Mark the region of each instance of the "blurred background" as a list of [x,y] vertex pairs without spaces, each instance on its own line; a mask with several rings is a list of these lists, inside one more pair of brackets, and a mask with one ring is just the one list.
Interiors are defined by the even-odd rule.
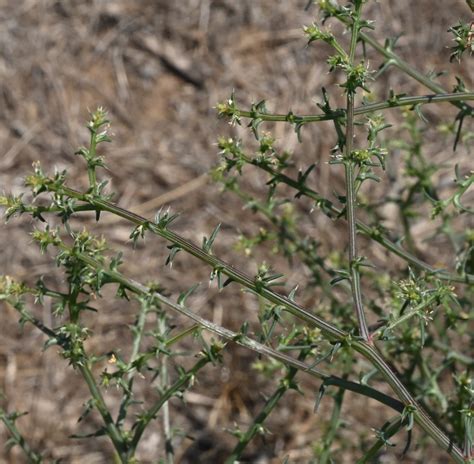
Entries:
[[[318,113],[322,86],[329,90],[334,105],[342,105],[344,100],[335,75],[328,74],[325,60],[330,50],[323,45],[307,46],[301,28],[315,20],[316,7],[305,10],[308,0],[179,0],[100,1],[0,0],[0,191],[19,194],[34,161],[40,160],[45,171],[68,169],[69,185],[81,190],[88,187],[84,162],[73,153],[88,142],[87,122],[90,111],[101,105],[109,111],[114,141],[103,150],[108,169],[100,174],[109,180],[117,204],[151,218],[162,205],[182,214],[174,229],[199,244],[220,221],[224,225],[214,248],[216,254],[253,275],[263,260],[287,275],[288,289],[296,283],[302,284],[301,301],[309,307],[315,305],[313,289],[303,287],[309,273],[298,263],[273,255],[269,246],[248,257],[234,245],[241,234],[251,234],[269,224],[244,207],[240,200],[211,182],[207,174],[218,162],[217,136],[234,134],[242,138],[252,152],[257,147],[247,127],[232,127],[216,117],[215,104],[228,98],[233,91],[243,109],[264,98],[271,112]],[[0,312],[0,389],[5,396],[4,408],[30,412],[17,423],[36,450],[47,450],[46,457],[68,463],[110,463],[111,450],[105,439],[81,441],[68,438],[72,433],[95,431],[100,420],[94,416],[78,426],[77,420],[88,394],[76,373],[67,367],[54,348],[42,353],[43,335],[27,326],[21,331],[16,313],[4,305]],[[272,393],[275,383],[248,368],[255,358],[252,353],[233,347],[226,351],[224,366],[205,369],[184,402],[172,400],[172,423],[185,434],[175,440],[177,463],[220,463],[236,441],[226,430],[238,423],[244,430],[264,402],[261,393]],[[257,321],[258,302],[251,296],[232,289],[224,297],[206,286],[209,269],[181,253],[172,270],[165,268],[166,242],[150,235],[134,249],[129,240],[131,225],[105,215],[98,225],[90,217],[78,222],[107,237],[111,247],[125,252],[124,273],[141,281],[159,280],[174,297],[197,282],[204,282],[190,301],[190,306],[208,319],[237,330],[245,320]],[[462,74],[468,89],[474,76],[448,60],[453,37],[446,30],[461,18],[468,22],[470,12],[464,0],[367,2],[364,17],[375,20],[375,35],[382,43],[385,37],[400,35],[397,52],[424,73],[450,71],[437,79],[449,92],[455,84],[454,74]],[[323,401],[319,414],[312,413],[318,382],[300,375],[305,396],[290,392],[267,424],[272,434],[248,447],[247,462],[280,463],[286,455],[291,463],[316,462],[313,452],[328,423],[333,400]],[[303,128],[301,144],[289,125],[261,126],[275,135],[277,149],[292,151],[297,170],[318,162],[309,182],[316,191],[331,197],[335,189],[343,189],[342,170],[326,164],[335,141],[330,122]],[[30,240],[31,220],[25,217],[0,227],[0,271],[32,284],[42,275],[61,284],[51,256],[41,256]],[[377,405],[368,410],[365,399],[349,394],[342,413],[346,425],[334,448],[339,462],[354,462],[360,440],[373,440],[372,428],[380,427],[389,414]],[[89,321],[94,332],[89,349],[105,354],[120,340],[130,340],[128,328],[138,307],[104,299]],[[447,169],[436,174],[452,181],[454,164],[467,159],[466,146],[452,152],[452,136],[441,137],[434,127],[454,120],[456,109],[447,105],[426,107],[426,149],[433,159],[446,161]],[[301,199],[297,205],[302,231],[315,234],[326,253],[345,244],[345,223],[334,223],[318,212],[309,214],[311,203]],[[376,100],[387,98],[389,90],[415,95],[431,93],[392,68],[375,85]],[[143,463],[156,462],[162,444],[159,421],[146,436],[140,454]],[[265,190],[266,176],[248,171],[243,184],[257,195]],[[417,222],[418,251],[423,255],[432,226],[428,219]],[[388,255],[374,244],[366,248],[362,252],[383,267]],[[0,463],[24,463],[19,451],[0,448]],[[426,462],[426,457],[413,446],[403,462]],[[399,462],[399,453],[388,450],[379,462]],[[377,69],[383,60],[368,48],[371,69]],[[400,124],[401,111],[387,113],[388,122]],[[434,448],[428,462],[447,462]],[[38,316],[49,321],[48,307],[38,310]],[[0,427],[0,445],[8,439],[4,427]],[[141,386],[149,399],[157,395]],[[173,315],[173,324],[187,324]]]

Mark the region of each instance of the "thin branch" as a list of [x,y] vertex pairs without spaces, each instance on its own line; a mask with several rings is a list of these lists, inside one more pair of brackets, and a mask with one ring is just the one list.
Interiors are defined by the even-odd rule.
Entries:
[[[12,415],[0,408],[0,419],[4,424],[11,436],[10,443],[14,443],[18,445],[23,451],[28,460],[29,463],[34,464],[41,464],[43,460],[40,454],[36,453],[29,445],[24,438],[16,426],[15,421],[17,419],[12,419]],[[7,441],[7,445],[9,444]]]
[[[362,105],[354,109],[354,116],[358,116],[378,111],[395,108],[445,102],[462,104],[462,102],[474,100],[474,92],[445,93],[443,88],[437,87],[440,92],[435,94],[403,97],[397,97],[393,99],[389,99],[379,102]],[[285,114],[261,112],[257,110],[253,111],[247,111],[236,108],[235,115],[242,118],[251,119],[257,119],[269,122],[295,122],[305,124],[343,118],[346,114],[346,109],[339,108],[334,110],[330,113],[301,115],[296,115],[289,112]]]
[[[357,195],[355,191],[355,169],[356,165],[352,158],[354,131],[354,107],[355,89],[347,87],[347,106],[346,111],[347,115],[346,124],[345,145],[344,150],[345,154],[344,159],[346,194],[346,217],[348,226],[349,242],[349,263],[351,278],[350,279],[355,310],[358,322],[359,335],[367,342],[371,342],[370,334],[367,323],[363,306],[361,286],[359,269],[357,263],[359,256],[358,257],[356,230],[356,219]],[[358,2],[356,5],[352,27],[348,66],[351,70],[354,65],[355,52],[358,39],[360,23],[360,18],[362,2]]]
[[[425,86],[437,94],[445,95],[449,95],[443,87],[437,84],[431,79],[422,73],[405,61],[391,49],[382,45],[367,33],[361,32],[360,37],[364,42],[368,44],[386,58],[390,62],[388,63],[394,65],[405,73]],[[464,98],[449,100],[452,104],[468,114],[474,115],[474,109],[463,100],[473,100],[474,94],[471,92],[466,93]],[[452,95],[461,95],[461,93],[456,93]]]

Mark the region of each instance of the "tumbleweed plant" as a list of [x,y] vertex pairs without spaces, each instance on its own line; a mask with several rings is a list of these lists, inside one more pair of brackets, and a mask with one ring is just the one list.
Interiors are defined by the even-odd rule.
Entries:
[[[452,166],[448,155],[441,163],[428,157],[424,148],[427,107],[455,106],[456,117],[435,127],[439,137],[452,139],[453,149],[473,143],[468,121],[474,116],[473,96],[459,76],[450,92],[438,85],[436,74],[425,75],[399,57],[395,38],[379,44],[370,33],[376,25],[364,16],[364,0],[355,0],[344,6],[333,0],[320,0],[317,20],[302,29],[310,48],[322,41],[330,52],[325,65],[338,82],[339,94],[322,89],[317,114],[271,113],[263,100],[246,109],[239,105],[236,93],[216,106],[219,116],[234,126],[247,126],[255,138],[254,146],[245,143],[234,134],[220,137],[217,142],[220,159],[210,175],[228,195],[235,195],[247,209],[249,223],[258,217],[266,225],[253,234],[242,233],[234,250],[250,259],[260,247],[304,267],[293,288],[285,288],[285,276],[263,261],[255,274],[228,264],[213,251],[223,224],[216,224],[199,245],[191,242],[172,228],[179,215],[164,207],[150,219],[118,206],[103,177],[106,161],[100,152],[105,143],[111,142],[108,115],[102,107],[93,112],[87,126],[91,141],[75,153],[85,161],[89,188],[79,192],[66,171],[45,172],[38,161],[24,183],[29,190],[20,196],[6,195],[0,198],[7,219],[28,214],[36,224],[31,235],[43,253],[51,253],[62,274],[62,283],[44,276],[34,286],[4,275],[0,281],[0,298],[18,311],[21,325],[31,324],[44,334],[44,349],[56,348],[71,370],[79,375],[89,391],[74,439],[109,440],[114,449],[110,462],[140,463],[140,444],[147,431],[157,427],[164,437],[156,453],[156,462],[174,463],[179,437],[189,432],[175,425],[174,405],[181,400],[187,409],[186,395],[210,367],[225,364],[227,348],[234,343],[254,352],[255,362],[247,374],[278,378],[277,385],[250,422],[230,430],[236,441],[225,463],[245,462],[249,443],[271,433],[266,421],[279,408],[290,390],[315,397],[314,413],[332,395],[332,413],[314,446],[312,463],[338,462],[336,444],[341,441],[347,392],[360,396],[362,404],[388,411],[388,420],[378,424],[358,423],[359,435],[364,428],[373,438],[359,442],[353,462],[377,462],[378,454],[393,446],[401,461],[411,446],[439,456],[442,462],[473,462],[473,380],[472,332],[474,276],[474,237],[472,197],[473,170],[466,162]],[[259,309],[254,321],[243,320],[236,331],[204,318],[192,303],[197,284],[177,295],[161,286],[159,276],[144,276],[142,282],[129,277],[122,253],[109,247],[106,237],[95,235],[82,219],[92,213],[98,222],[106,215],[116,215],[131,224],[130,242],[137,247],[147,235],[156,235],[167,241],[169,268],[186,253],[208,266],[210,282],[223,294],[236,287],[255,296]],[[344,189],[336,184],[329,196],[322,194],[312,177],[321,164],[318,153],[310,165],[302,167],[297,155],[278,149],[279,141],[267,130],[278,123],[291,125],[302,140],[309,125],[320,123],[333,127],[329,164],[336,177],[341,172]],[[131,347],[120,340],[98,352],[89,346],[95,318],[104,298],[115,298],[136,309],[135,319],[130,321]],[[46,462],[41,450],[35,450],[21,432],[21,413],[6,408],[0,409],[0,418],[10,434],[9,446],[20,446],[29,462]],[[381,97],[377,84],[390,68],[427,87],[427,95],[408,95],[391,91]],[[473,26],[462,21],[449,29],[455,42],[446,60],[468,60],[473,48]],[[347,241],[329,252],[321,243],[317,220],[310,230],[301,226],[305,217],[326,217],[334,230],[344,228]],[[415,228],[419,218],[432,222],[431,233],[421,253]],[[386,120],[387,112],[399,112],[404,124],[393,128]],[[254,175],[264,180],[264,191],[250,188],[246,180]],[[80,431],[93,414],[101,425],[91,433]],[[437,174],[442,169],[450,169],[453,180],[442,185]],[[366,56],[371,47],[383,62],[377,69]],[[378,247],[385,260],[364,256],[363,251]],[[311,391],[299,380],[314,376],[319,386]],[[52,313],[48,325],[37,310],[42,306]],[[144,381],[153,387],[154,395],[144,394]],[[399,167],[391,158],[396,151]],[[342,94],[344,105],[336,105]]]

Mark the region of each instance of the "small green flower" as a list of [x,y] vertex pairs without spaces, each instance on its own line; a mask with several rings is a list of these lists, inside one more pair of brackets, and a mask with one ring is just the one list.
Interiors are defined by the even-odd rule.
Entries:
[[401,299],[407,302],[412,305],[416,305],[422,301],[424,296],[424,289],[413,279],[411,278],[407,280],[401,280],[397,285],[398,289],[397,296]]
[[215,107],[218,113],[218,116],[222,117],[226,117],[230,118],[230,124],[232,125],[239,124],[240,126],[241,121],[240,116],[240,112],[237,107],[235,100],[234,93],[232,93],[230,97],[227,101],[221,103],[217,103],[216,107]]
[[3,300],[13,296],[17,297],[27,292],[27,289],[24,284],[16,281],[7,275],[0,275],[0,300]]
[[353,66],[348,65],[346,66],[347,76],[347,81],[340,86],[345,88],[347,92],[353,94],[359,87],[368,92],[371,92],[366,85],[367,81],[371,78],[371,73],[368,69],[364,62],[358,64]]
[[37,229],[31,234],[33,239],[39,244],[41,252],[44,253],[49,245],[57,246],[61,244],[61,241],[59,237],[59,233],[58,229],[50,229],[48,225],[45,230],[41,230]]
[[90,119],[87,125],[87,126],[91,132],[97,132],[99,128],[110,123],[110,122],[107,118],[107,111],[102,107],[98,107],[91,115]]
[[450,28],[448,31],[454,34],[454,38],[455,46],[451,48],[450,62],[456,60],[460,63],[462,55],[467,51],[470,55],[474,50],[474,21],[470,24],[459,21],[459,24]]
[[335,39],[333,34],[329,31],[325,31],[320,28],[314,23],[309,26],[304,26],[303,29],[304,34],[308,37],[308,44],[318,40],[321,40],[329,44],[334,43]]
[[351,159],[357,163],[360,164],[364,164],[371,159],[371,155],[368,149],[359,149],[357,150],[353,150],[351,153]]
[[12,217],[16,215],[20,215],[26,211],[26,205],[22,202],[22,195],[15,196],[11,195],[6,196],[0,196],[0,206],[6,207],[4,214],[6,221],[7,221]]

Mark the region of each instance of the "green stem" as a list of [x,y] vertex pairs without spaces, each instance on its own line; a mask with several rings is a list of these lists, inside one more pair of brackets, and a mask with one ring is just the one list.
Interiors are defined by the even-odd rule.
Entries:
[[354,341],[351,346],[360,353],[374,365],[389,384],[400,400],[404,403],[406,407],[410,407],[414,410],[413,415],[414,421],[443,449],[453,458],[455,462],[465,464],[463,453],[442,430],[438,427],[421,406],[419,405],[383,358],[375,346],[371,346],[364,342]]
[[201,248],[168,229],[162,228],[140,216],[98,198],[92,200],[85,195],[68,188],[62,187],[63,192],[68,195],[93,204],[99,209],[117,214],[122,217],[137,225],[143,225],[148,226],[149,230],[171,242],[212,267],[220,270],[234,281],[251,289],[276,304],[283,304],[288,312],[299,317],[309,323],[317,325],[330,340],[340,340],[344,338],[346,334],[341,330],[337,328],[288,299],[271,291],[270,289],[264,286],[259,286],[255,284],[255,279],[249,277],[240,271],[215,256],[208,253]]
[[[174,460],[174,454],[172,440],[170,421],[169,401],[167,401],[162,405],[163,411],[163,426],[165,445],[166,460],[167,464],[173,464]],[[169,383],[167,356],[161,354],[160,359],[161,368],[160,373],[160,386],[162,391],[168,388],[168,381]],[[159,316],[158,329],[161,336],[165,336],[167,332],[167,327],[165,315],[163,314]]]
[[[386,100],[379,102],[367,104],[354,108],[354,116],[358,116],[371,113],[377,111],[401,107],[445,102],[454,103],[460,103],[467,101],[474,100],[474,92],[447,93],[437,85],[436,87],[440,92],[430,95],[425,95],[402,97]],[[280,114],[263,113],[258,111],[246,111],[236,108],[236,113],[240,118],[257,119],[268,122],[288,122],[293,121],[304,124],[337,119],[344,117],[347,111],[341,108],[333,110],[331,113],[325,114],[296,115]],[[360,38],[365,34],[360,33]]]
[[127,452],[127,447],[123,437],[120,431],[115,424],[105,402],[101,392],[96,383],[90,368],[88,364],[79,364],[78,368],[84,379],[94,400],[94,405],[101,415],[104,422],[107,433],[113,443],[116,450],[122,463],[126,464],[128,463]]
[[324,446],[319,459],[318,464],[326,464],[332,462],[331,455],[331,446],[336,436],[337,431],[341,424],[340,417],[342,406],[345,389],[339,389],[334,398],[334,405],[328,430],[325,435],[324,440]]
[[162,407],[177,393],[185,387],[201,368],[202,368],[211,361],[207,358],[202,358],[190,369],[186,373],[182,374],[178,380],[163,393],[158,401],[150,408],[146,411],[138,421],[130,445],[130,450],[134,453],[145,430],[148,425],[156,416]]
[[87,167],[89,182],[90,187],[93,193],[97,193],[97,188],[96,167],[95,162],[97,146],[97,131],[91,128],[90,144],[89,151],[89,159],[87,159]]
[[[346,195],[346,217],[348,225],[349,241],[349,262],[351,277],[351,284],[354,306],[358,321],[359,335],[368,343],[371,339],[363,306],[359,267],[357,264],[359,258],[358,254],[356,232],[357,232],[356,221],[356,210],[357,202],[355,190],[355,163],[351,160],[352,156],[354,132],[354,105],[355,89],[347,88],[347,112],[345,142],[345,159],[344,163],[345,171]],[[348,65],[350,69],[354,66],[355,51],[358,39],[359,31],[359,26],[362,2],[357,2],[354,14],[354,20],[352,26],[351,40],[349,54],[349,61]]]
[[176,343],[180,340],[193,333],[198,329],[199,329],[200,325],[196,323],[186,329],[166,341],[166,346],[170,346]]
[[27,458],[29,463],[36,464],[41,464],[43,461],[42,457],[31,449],[29,445],[21,434],[16,426],[15,421],[10,418],[11,416],[8,414],[0,407],[0,419],[4,424],[8,430],[12,438],[10,439],[22,449],[24,453]]
[[[369,35],[361,31],[360,37],[364,42],[368,44],[386,58],[390,62],[388,63],[394,65],[405,73],[425,86],[437,94],[447,94],[444,88],[436,83],[431,79],[410,65],[390,49],[385,47],[379,43]],[[466,98],[449,100],[451,103],[467,113],[474,114],[474,109],[469,105],[462,100],[472,100],[473,93],[466,93]]]
[[[136,360],[139,353],[141,341],[143,336],[146,320],[149,309],[148,305],[144,302],[141,302],[141,306],[135,326],[132,348],[132,352],[130,356],[130,360],[129,364],[132,364]],[[128,375],[128,381],[131,381],[133,377],[133,370]]]
[[[367,225],[358,219],[356,222],[358,230],[410,264],[431,274],[435,274],[439,279],[459,283],[474,283],[474,275],[469,274],[461,275],[453,274],[440,269],[437,269],[408,252],[397,245],[378,231]],[[258,161],[245,157],[246,160],[251,164],[261,168],[273,176],[275,179],[280,180],[289,186],[295,188],[299,193],[315,200],[317,206],[319,206],[322,210],[336,218],[342,213],[342,210],[333,205],[330,201],[316,192],[295,180],[270,168],[265,165],[261,165]],[[81,193],[73,189],[64,186],[60,188],[64,194],[85,202],[97,209],[108,211],[114,214],[138,225],[143,225],[149,223],[147,219],[117,206],[105,200],[98,198],[91,200],[90,196]],[[52,191],[57,191],[52,183],[46,187]]]
[[428,307],[437,300],[437,296],[432,296],[422,303],[415,307],[410,311],[407,312],[391,323],[387,325],[382,326],[372,333],[372,337],[375,337],[376,334],[387,330],[391,330],[397,326],[407,321],[413,317],[419,315],[421,311]]

